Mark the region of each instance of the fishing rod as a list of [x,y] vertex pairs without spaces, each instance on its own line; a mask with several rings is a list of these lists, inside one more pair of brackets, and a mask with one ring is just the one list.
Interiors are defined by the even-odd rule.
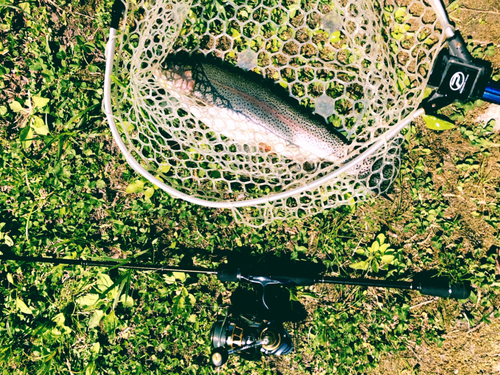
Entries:
[[290,287],[299,286],[309,286],[317,284],[331,284],[398,289],[414,290],[426,295],[444,298],[467,299],[472,291],[468,284],[452,284],[448,278],[440,278],[418,277],[411,282],[325,276],[308,272],[287,274],[269,272],[261,274],[254,274],[241,267],[223,267],[218,270],[203,268],[177,267],[151,264],[134,263],[130,262],[71,259],[9,255],[1,254],[0,260],[33,263],[43,263],[73,265],[85,267],[95,267],[118,268],[143,271],[151,271],[160,273],[181,272],[191,274],[200,274],[215,275],[220,282],[245,282],[261,286],[260,298],[264,313],[253,314],[245,312],[228,316],[218,320],[212,325],[211,338],[213,349],[211,360],[215,366],[222,366],[231,354],[239,354],[242,358],[254,360],[263,355],[283,355],[293,351],[293,346],[290,336],[283,326],[283,320],[270,306],[269,302],[266,298],[266,291],[272,286]]
[[410,282],[379,280],[360,278],[347,278],[304,274],[299,276],[282,274],[260,275],[250,275],[241,268],[223,268],[216,270],[201,268],[177,267],[160,265],[113,261],[88,260],[7,255],[0,255],[0,260],[9,261],[18,261],[30,263],[48,263],[56,265],[64,264],[69,265],[76,265],[84,267],[97,267],[129,269],[143,271],[152,271],[160,273],[183,272],[183,273],[215,275],[220,282],[238,282],[245,281],[253,284],[257,284],[263,287],[262,300],[264,307],[269,309],[265,301],[265,295],[266,287],[273,285],[279,285],[287,287],[298,286],[310,286],[316,284],[330,284],[399,289],[414,290],[426,295],[444,298],[465,299],[469,297],[471,290],[467,285],[451,284],[447,278],[436,278],[420,279]]

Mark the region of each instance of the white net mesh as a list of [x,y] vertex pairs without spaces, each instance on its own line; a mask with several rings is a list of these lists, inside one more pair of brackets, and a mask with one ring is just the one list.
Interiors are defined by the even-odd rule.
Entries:
[[[333,178],[327,178],[345,163],[353,160],[396,124],[416,110],[421,100],[430,68],[443,40],[442,33],[431,6],[421,1],[329,0],[311,1],[307,0],[171,1],[129,1],[115,56],[112,91],[114,117],[126,147],[149,173],[182,193],[211,202],[226,202],[239,220],[251,225],[263,225],[274,220],[314,214],[326,209],[359,201],[371,195],[386,191],[399,171],[401,135],[391,138],[368,159]],[[319,186],[309,187],[321,178]]]

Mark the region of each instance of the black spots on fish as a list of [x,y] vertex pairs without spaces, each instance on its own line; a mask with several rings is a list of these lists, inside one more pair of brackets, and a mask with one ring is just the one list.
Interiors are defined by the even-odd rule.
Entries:
[[288,92],[268,79],[264,79],[257,74],[221,64],[215,64],[205,60],[201,61],[191,58],[190,63],[176,61],[170,62],[168,67],[171,76],[192,91],[188,94],[206,105],[227,109],[244,116],[252,123],[259,126],[283,140],[291,146],[295,146],[306,151],[317,158],[330,162],[338,160],[337,155],[345,156],[347,142],[343,136],[327,128],[325,120],[307,112],[295,99],[289,97]]
[[194,82],[195,82],[193,90],[195,96],[203,100],[209,104],[220,107],[229,109],[234,110],[229,99],[215,87],[213,83],[207,76],[205,72],[204,66],[201,64],[196,64],[192,71]]
[[[269,80],[264,81],[254,73],[237,72],[232,69],[223,70],[212,64],[202,64],[203,72],[203,81],[207,82],[203,87],[204,91],[217,92],[218,96],[227,100],[230,104],[229,108],[242,114],[249,119],[265,128],[276,135],[293,144],[297,144],[295,140],[307,138],[309,144],[323,148],[327,146],[330,152],[321,151],[321,155],[335,154],[338,148],[343,147],[347,142],[326,128],[326,123],[304,113],[305,109],[299,106],[296,101],[283,94],[279,95],[271,87],[276,85]],[[210,97],[211,103],[216,105],[220,104],[214,102],[214,98]],[[206,90],[209,85],[211,90]]]

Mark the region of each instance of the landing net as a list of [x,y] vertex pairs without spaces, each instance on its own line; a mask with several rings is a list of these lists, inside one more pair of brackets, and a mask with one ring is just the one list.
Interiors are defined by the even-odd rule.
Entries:
[[[125,17],[115,37],[117,43],[111,75],[112,112],[116,127],[114,135],[126,149],[127,160],[150,181],[178,197],[207,206],[231,209],[238,221],[254,226],[265,225],[275,220],[309,216],[330,208],[353,204],[386,191],[398,175],[403,137],[396,128],[411,120],[421,100],[434,59],[445,39],[432,6],[423,1],[371,1],[367,0],[313,1],[302,0],[264,1],[165,1],[127,1]],[[244,103],[255,103],[260,98],[269,112]],[[281,101],[275,109],[266,102]],[[270,121],[263,126],[259,121],[266,118]],[[269,87],[269,94],[258,91]],[[231,102],[233,93],[240,98]]]

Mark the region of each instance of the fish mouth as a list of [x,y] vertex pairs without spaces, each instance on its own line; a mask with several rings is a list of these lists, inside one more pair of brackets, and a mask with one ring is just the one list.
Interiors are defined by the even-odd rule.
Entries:
[[192,94],[195,86],[195,81],[193,77],[192,70],[187,70],[178,65],[175,65],[170,68],[162,71],[159,67],[153,69],[152,73],[158,83],[166,88],[178,90],[187,95]]

